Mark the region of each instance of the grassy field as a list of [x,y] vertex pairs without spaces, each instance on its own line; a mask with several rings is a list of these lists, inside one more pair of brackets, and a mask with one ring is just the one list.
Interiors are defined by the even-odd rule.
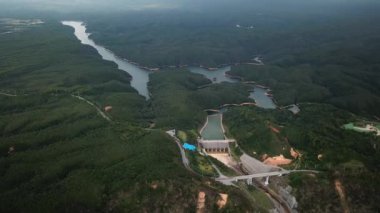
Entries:
[[379,129],[380,125],[376,122],[372,122],[360,121],[355,123],[353,122],[345,124],[343,126],[344,129],[351,130],[364,133],[375,133],[375,134],[377,133],[371,130],[365,129],[364,129],[367,124],[373,123],[373,127]]

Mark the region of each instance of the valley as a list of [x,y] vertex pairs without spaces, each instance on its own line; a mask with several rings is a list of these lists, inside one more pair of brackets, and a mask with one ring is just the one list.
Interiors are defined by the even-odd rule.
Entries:
[[236,0],[241,3],[222,1],[217,3],[180,1],[167,8],[163,2],[125,11],[124,3],[112,0],[113,4],[104,4],[96,10],[97,0],[90,6],[52,13],[53,6],[40,10],[20,7],[16,10],[0,8],[0,113],[0,212],[290,212],[375,212],[379,209],[380,157],[379,116],[380,108],[379,37],[380,29],[374,25],[380,17],[376,10],[380,5],[367,2],[328,3],[323,0],[308,2],[268,2]]

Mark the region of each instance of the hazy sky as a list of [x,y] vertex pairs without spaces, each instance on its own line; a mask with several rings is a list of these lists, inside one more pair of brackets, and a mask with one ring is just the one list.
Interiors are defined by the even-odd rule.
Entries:
[[72,10],[89,9],[87,10],[96,9],[109,9],[130,10],[153,9],[160,9],[177,8],[180,4],[181,0],[0,0],[0,5],[4,5],[10,8],[27,9],[55,10]]
[[218,9],[222,8],[227,9],[231,7],[238,7],[243,8],[248,7],[258,7],[263,5],[267,7],[282,7],[283,5],[291,7],[299,7],[300,5],[321,4],[344,4],[350,2],[356,2],[360,3],[373,1],[377,0],[0,0],[0,9],[4,10],[23,9],[43,10],[62,11],[70,12],[71,11],[81,11],[85,10],[89,11],[126,10],[165,9],[175,9],[179,8],[184,9],[193,9],[197,10]]

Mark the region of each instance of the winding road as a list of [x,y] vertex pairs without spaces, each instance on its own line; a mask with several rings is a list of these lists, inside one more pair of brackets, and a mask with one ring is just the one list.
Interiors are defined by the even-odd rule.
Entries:
[[73,97],[83,101],[95,108],[101,116],[105,119],[110,122],[112,122],[112,120],[100,109],[93,103],[86,99],[80,96],[74,95],[70,95]]
[[190,167],[190,164],[185,152],[185,151],[181,145],[180,140],[176,137],[174,132],[172,132],[176,130],[171,130],[166,132],[169,136],[173,138],[178,147],[179,147],[182,160],[182,162],[186,169],[191,170],[189,171],[194,172]]
[[0,92],[0,95],[11,97],[15,97],[18,95],[6,93],[2,92]]

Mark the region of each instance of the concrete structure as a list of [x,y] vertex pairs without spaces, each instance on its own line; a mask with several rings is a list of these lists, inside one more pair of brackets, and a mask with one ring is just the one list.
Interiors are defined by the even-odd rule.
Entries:
[[279,171],[267,172],[254,174],[237,176],[233,177],[221,177],[214,179],[226,185],[233,185],[234,182],[242,181],[246,181],[249,184],[251,184],[253,178],[266,178],[265,182],[265,186],[269,184],[269,177],[274,176],[280,176],[285,175],[296,172],[304,172],[319,173],[318,171],[312,170],[285,170],[283,169]]
[[231,139],[223,140],[207,140],[199,139],[198,142],[200,147],[207,153],[228,153],[230,152],[229,147],[230,143],[234,143],[236,141],[234,140],[229,140]]
[[269,177],[272,176],[281,176],[285,174],[289,174],[290,172],[291,171],[284,170],[282,171],[271,172],[255,174],[238,176],[232,177],[224,177],[216,178],[215,180],[220,182],[226,185],[233,185],[234,182],[242,181],[246,181],[248,185],[252,185],[253,181],[251,180],[254,178],[261,178],[265,177],[266,178],[265,185],[268,185],[269,183]]
[[290,186],[288,186],[285,188],[280,187],[279,189],[279,193],[282,198],[283,199],[285,200],[291,209],[296,209],[298,206],[298,204],[295,197],[291,195],[292,189]]
[[242,170],[249,174],[265,173],[273,171],[280,170],[280,169],[281,168],[268,165],[265,164],[255,158],[252,157],[246,154],[243,154],[240,158],[241,166]]
[[221,179],[217,178],[216,180],[228,180],[226,179],[233,181],[245,180],[254,178],[258,178],[274,176],[282,176],[282,175],[291,173],[291,171],[285,170],[281,171],[277,171],[273,172],[261,173],[248,175],[234,176],[236,177],[220,178]]

